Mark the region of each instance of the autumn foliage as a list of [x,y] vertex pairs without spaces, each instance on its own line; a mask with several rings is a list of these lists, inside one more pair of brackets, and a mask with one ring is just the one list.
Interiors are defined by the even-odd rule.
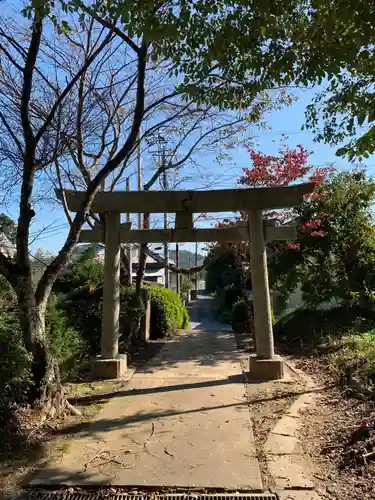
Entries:
[[253,166],[249,168],[243,168],[243,176],[240,180],[240,183],[248,187],[264,187],[287,186],[294,182],[304,178],[311,171],[312,167],[308,165],[309,152],[299,144],[295,150],[290,150],[283,142],[279,149],[277,156],[267,155],[257,151],[253,148],[249,149],[250,157]]
[[[285,142],[288,137],[284,136],[276,155],[269,155],[261,153],[253,148],[249,149],[252,166],[243,168],[243,175],[238,182],[245,187],[267,187],[288,186],[296,183],[309,181],[315,183],[316,187],[313,193],[305,197],[305,202],[308,203],[319,199],[322,195],[318,190],[332,169],[325,167],[313,167],[309,162],[309,157],[311,153],[300,144],[297,145],[296,149],[290,149]],[[325,232],[323,228],[325,218],[328,217],[328,213],[319,212],[312,214],[311,220],[305,221],[298,228],[298,239],[302,238],[311,237],[321,238],[325,236]],[[265,213],[265,218],[276,218],[281,224],[293,221],[296,217],[296,213],[292,208],[280,211],[270,211]],[[286,244],[289,249],[300,249],[300,242],[290,242]],[[246,214],[241,214],[241,220],[246,219]]]

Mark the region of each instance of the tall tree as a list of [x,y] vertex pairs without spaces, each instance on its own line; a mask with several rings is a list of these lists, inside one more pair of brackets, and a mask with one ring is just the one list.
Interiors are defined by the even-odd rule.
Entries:
[[311,306],[316,306],[325,301],[336,300],[368,307],[374,301],[372,292],[375,276],[375,244],[371,209],[375,192],[374,180],[366,177],[364,170],[356,169],[349,172],[337,172],[329,167],[313,168],[309,163],[309,152],[299,144],[296,149],[290,149],[282,143],[277,155],[266,155],[252,149],[250,151],[252,166],[244,169],[244,174],[240,181],[244,185],[252,187],[287,185],[307,177],[316,183],[315,191],[306,197],[302,205],[291,210],[267,213],[268,217],[275,218],[281,223],[291,221],[297,224],[297,241],[286,243],[271,242],[268,246],[269,258],[270,280],[274,290],[281,292],[285,299],[299,284],[302,288],[304,302]]
[[[338,149],[338,154],[350,157],[370,155],[375,149],[374,120],[374,49],[375,33],[372,20],[375,13],[375,5],[365,0],[278,0],[260,3],[225,0],[205,0],[198,2],[194,0],[164,0],[155,6],[154,2],[139,0],[131,4],[101,1],[97,3],[95,12],[105,23],[120,17],[121,29],[137,35],[147,34],[153,41],[155,61],[161,53],[171,62],[171,72],[181,67],[185,84],[191,85],[190,94],[205,100],[208,95],[219,105],[230,99],[235,107],[247,99],[249,89],[290,85],[304,86],[320,84],[322,91],[307,110],[307,126],[316,131],[316,138],[337,146],[347,139],[346,144]],[[60,0],[68,8],[88,10],[88,2],[76,0]],[[366,130],[360,129],[366,123]]]
[[[0,103],[2,179],[12,179],[19,208],[16,239],[17,252],[15,260],[0,254],[0,272],[9,280],[17,294],[20,318],[26,347],[32,358],[31,371],[34,382],[30,399],[39,402],[46,411],[64,410],[67,405],[56,362],[49,349],[45,333],[45,313],[52,286],[62,268],[68,261],[84,225],[89,218],[91,205],[96,193],[111,175],[114,179],[134,153],[140,133],[141,124],[147,114],[158,105],[157,101],[149,104],[145,98],[148,67],[165,64],[165,73],[176,77],[175,83],[164,89],[163,100],[179,95],[182,103],[194,100],[196,106],[215,106],[222,110],[256,108],[259,92],[277,85],[279,78],[264,80],[259,77],[261,66],[257,49],[262,45],[261,39],[252,45],[250,58],[246,47],[236,48],[235,61],[232,54],[239,29],[245,34],[256,25],[256,13],[250,23],[243,23],[244,8],[239,5],[232,10],[217,2],[201,5],[194,2],[167,2],[156,5],[152,2],[143,0],[132,3],[98,2],[93,8],[82,2],[54,2],[46,0],[33,0],[24,10],[24,24],[29,36],[16,35],[9,22],[0,26],[1,76]],[[68,180],[86,191],[85,202],[73,217],[64,206],[70,227],[66,240],[54,259],[46,267],[36,287],[33,282],[29,250],[30,225],[39,207],[40,191],[44,186],[44,180],[52,176],[62,188]],[[99,24],[101,31],[96,44],[90,45],[83,60],[63,66],[64,53],[58,53],[60,63],[44,64],[52,47],[48,47],[47,38],[56,31],[78,49],[80,30],[84,32],[91,21]],[[132,62],[134,68],[122,88],[129,100],[127,108],[119,107],[121,86],[104,98],[99,77],[93,85],[90,75],[101,74],[100,62],[112,48],[114,52],[112,61],[115,74],[117,66]],[[104,128],[112,109],[116,114],[116,121],[109,121],[111,138],[104,137],[105,154],[98,159],[89,146],[82,147],[80,131],[84,122],[97,145],[97,123]],[[92,104],[100,110],[99,118],[80,106],[82,84],[88,81],[97,95]],[[67,162],[74,157],[77,162],[73,176]],[[66,21],[70,10],[77,24]],[[230,29],[232,20],[236,27],[232,34]],[[117,133],[116,126],[121,126],[122,134]]]
[[[311,195],[306,195],[303,204],[304,208],[311,207],[315,200],[321,196],[316,191],[330,172],[330,167],[313,167],[309,162],[310,152],[300,144],[294,149],[290,148],[286,143],[287,138],[284,134],[276,155],[267,155],[252,148],[249,150],[252,166],[243,168],[243,175],[239,180],[240,184],[250,187],[274,187],[291,185],[299,181],[308,180],[316,184],[315,190]],[[280,252],[285,254],[285,249],[293,252],[300,247],[300,238],[310,237],[314,240],[323,238],[324,233],[321,228],[323,221],[323,214],[313,209],[308,211],[309,217],[302,222],[300,220],[300,208],[296,208],[273,211],[269,211],[264,214],[265,219],[273,219],[278,224],[293,223],[297,224],[297,241],[284,243],[272,242],[268,244],[269,259],[270,263],[275,262],[276,257]],[[270,283],[273,287],[276,278],[271,265],[270,274]],[[247,214],[241,214],[241,220],[247,220]],[[288,286],[296,286],[296,281],[294,281]],[[247,248],[245,254],[249,254]],[[291,275],[290,279],[296,275]]]
[[315,196],[296,210],[299,223],[297,241],[291,245],[282,245],[274,246],[270,266],[274,287],[286,297],[299,283],[302,289],[303,299],[306,304],[314,307],[325,301],[335,300],[347,304],[357,304],[366,308],[373,305],[373,291],[375,284],[375,236],[372,224],[372,208],[375,192],[375,184],[373,179],[367,177],[363,170],[356,169],[348,172],[332,172],[316,190]]
[[[319,187],[329,172],[329,168],[315,168],[308,163],[310,154],[300,143],[295,150],[287,146],[286,141],[287,137],[285,135],[279,146],[277,154],[273,155],[264,154],[253,148],[248,149],[252,166],[243,168],[243,174],[238,181],[241,185],[252,188],[263,187],[289,186],[299,181],[312,181]],[[298,241],[285,243],[273,242],[268,243],[268,258],[270,265],[270,284],[274,285],[276,280],[283,271],[283,260],[279,257],[282,253],[287,260],[287,251],[291,251],[289,261],[294,258],[293,252],[300,247],[299,238],[309,236],[314,240],[322,238],[325,234],[321,229],[323,215],[318,211],[311,209],[308,217],[301,226],[299,219],[300,212],[298,208],[279,210],[264,211],[264,219],[280,225],[287,223],[296,223],[298,230]],[[249,245],[247,240],[242,242],[222,242],[215,245],[211,252],[215,252],[218,256],[231,262],[227,269],[232,267],[241,278],[243,289],[251,283],[251,271],[249,259]],[[248,221],[247,213],[239,213],[231,220],[224,220],[217,225],[223,227],[242,225]],[[305,197],[304,207],[310,207],[319,194],[315,192]],[[296,273],[289,273],[288,291],[293,290],[296,285]],[[215,271],[215,264],[211,264],[211,269]],[[285,269],[289,268],[287,263]]]

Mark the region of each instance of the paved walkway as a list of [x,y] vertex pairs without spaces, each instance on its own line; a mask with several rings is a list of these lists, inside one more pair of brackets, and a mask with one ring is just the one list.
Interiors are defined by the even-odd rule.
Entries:
[[240,355],[236,350],[235,341],[231,333],[223,332],[202,331],[182,334],[166,344],[156,357],[142,370],[137,372],[122,391],[107,395],[104,408],[93,422],[72,426],[66,430],[73,436],[69,450],[37,474],[31,484],[52,485],[80,485],[109,484],[125,486],[149,486],[212,487],[238,489],[263,490],[255,449],[249,410],[246,404],[245,393],[240,364]]
[[202,295],[198,297],[199,300],[194,302],[189,306],[190,322],[190,326],[193,331],[199,330],[218,331],[232,331],[231,326],[224,324],[220,324],[214,317],[212,313],[212,303],[211,305],[212,296]]

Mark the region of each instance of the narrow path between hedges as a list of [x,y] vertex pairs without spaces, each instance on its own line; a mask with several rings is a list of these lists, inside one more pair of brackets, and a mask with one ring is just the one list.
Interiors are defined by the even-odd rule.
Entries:
[[67,426],[63,432],[71,437],[69,449],[39,472],[33,480],[31,485],[68,485],[87,486],[97,484],[108,484],[124,486],[207,487],[254,490],[262,490],[262,483],[255,448],[249,410],[247,405],[240,361],[242,357],[236,348],[234,336],[213,320],[208,299],[202,298],[192,308],[192,331],[182,333],[165,344],[156,357],[135,374],[122,391],[100,396],[104,407],[94,421]]
[[219,323],[214,317],[212,310],[212,297],[205,295],[198,296],[198,300],[193,302],[188,306],[190,318],[190,326],[191,330],[195,331],[199,330],[216,331],[232,331],[231,326]]

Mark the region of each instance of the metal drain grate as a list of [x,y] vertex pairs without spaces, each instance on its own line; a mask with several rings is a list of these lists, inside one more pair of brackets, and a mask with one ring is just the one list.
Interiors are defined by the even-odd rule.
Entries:
[[181,493],[162,493],[148,492],[135,494],[127,493],[114,493],[103,490],[99,491],[86,491],[70,492],[69,490],[45,491],[32,491],[27,495],[25,500],[278,500],[277,495],[270,493],[201,493],[197,492]]

